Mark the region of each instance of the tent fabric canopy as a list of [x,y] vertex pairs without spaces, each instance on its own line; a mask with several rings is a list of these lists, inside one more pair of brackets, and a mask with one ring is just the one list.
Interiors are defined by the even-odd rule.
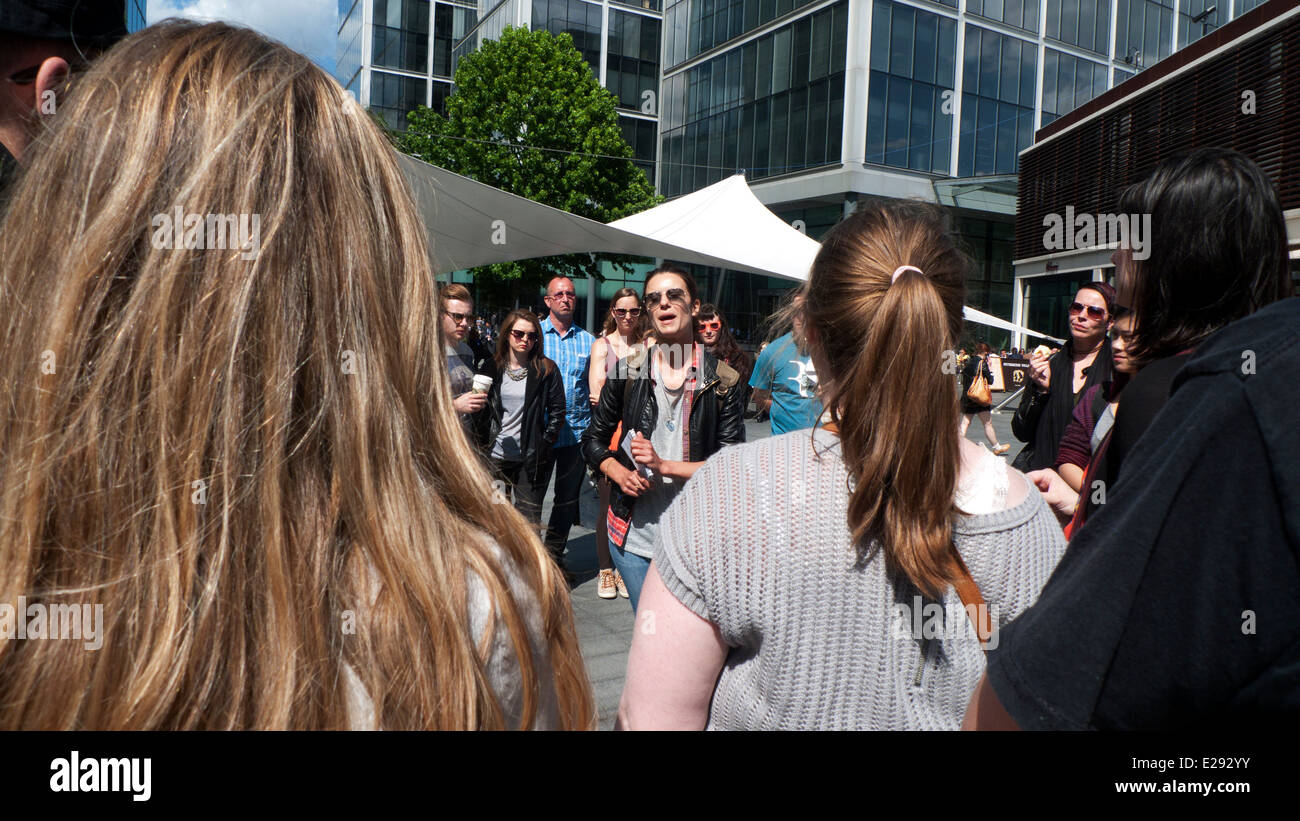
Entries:
[[[400,153],[398,157],[428,231],[437,274],[485,265],[560,254],[603,252],[673,260],[805,282],[821,244],[788,225],[759,201],[741,175],[734,175],[715,184],[634,215],[606,224],[581,217],[492,187]],[[1061,342],[1056,339],[968,307],[963,317],[971,322]]]

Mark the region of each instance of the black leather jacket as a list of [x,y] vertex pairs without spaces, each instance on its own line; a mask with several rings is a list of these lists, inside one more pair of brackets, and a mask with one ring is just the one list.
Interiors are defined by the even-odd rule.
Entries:
[[[658,408],[649,374],[648,354],[641,350],[620,361],[617,371],[608,378],[600,393],[600,401],[581,440],[582,455],[595,476],[601,477],[600,465],[608,458],[614,458],[625,468],[634,469],[633,461],[621,450],[613,451],[608,448],[616,427],[621,421],[625,437],[635,430],[649,438],[656,425]],[[702,462],[726,445],[744,442],[743,402],[744,390],[736,371],[701,348],[698,382],[692,401],[689,421],[689,453],[685,455],[685,461]],[[629,520],[636,498],[626,496],[617,485],[611,484],[610,509],[618,519]]]
[[[552,458],[552,445],[556,440],[565,420],[566,404],[562,379],[556,365],[543,357],[539,357],[530,364],[526,382],[520,446],[523,464],[532,479],[548,467]],[[500,431],[503,413],[501,394],[502,380],[510,378],[502,372],[497,374],[487,396],[487,405],[478,415],[482,417],[480,444],[486,457],[490,457],[492,448]],[[543,366],[543,359],[549,368]]]

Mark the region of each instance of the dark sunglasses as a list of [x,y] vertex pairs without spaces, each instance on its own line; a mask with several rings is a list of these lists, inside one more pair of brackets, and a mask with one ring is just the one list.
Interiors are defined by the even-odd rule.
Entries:
[[684,289],[678,288],[673,288],[666,291],[666,294],[662,292],[652,292],[645,295],[645,302],[650,305],[658,305],[661,301],[661,297],[666,296],[667,300],[671,302],[685,302],[687,298],[687,293]]
[[717,331],[721,329],[721,322],[717,319],[710,321],[697,322],[697,328],[700,330],[710,330]]
[[619,308],[612,309],[612,313],[619,318],[626,318],[624,317],[636,318],[640,316],[641,310],[639,307],[627,309]]
[[1101,320],[1106,316],[1106,312],[1104,308],[1093,306],[1086,306],[1077,302],[1073,302],[1069,307],[1069,314],[1072,316],[1077,316],[1081,314],[1086,310],[1089,317],[1096,320]]
[[470,323],[472,319],[472,315],[453,312],[452,311],[444,310],[444,314],[453,320],[454,323],[458,325],[462,323]]
[[28,85],[34,83],[39,75],[40,65],[38,64],[15,72],[7,77],[8,81],[17,85]]
[[515,339],[520,340],[534,341],[538,338],[538,334],[534,332],[528,332],[512,329],[511,334]]

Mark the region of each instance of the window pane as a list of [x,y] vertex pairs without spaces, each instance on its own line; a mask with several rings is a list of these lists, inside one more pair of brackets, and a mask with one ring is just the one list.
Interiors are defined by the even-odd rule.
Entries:
[[937,54],[937,16],[923,13],[917,16],[915,31],[915,49],[913,77],[917,80],[928,82],[935,82],[935,62]]
[[791,30],[787,28],[776,33],[774,37],[774,50],[772,92],[777,93],[784,91],[790,87],[791,52]]
[[955,75],[954,68],[956,49],[956,22],[947,18],[939,18],[936,83],[951,90],[955,85]]
[[1013,38],[1003,37],[1001,61],[1001,99],[1011,103],[1018,103],[1020,59],[1022,42]]
[[995,99],[998,95],[998,84],[1000,69],[999,47],[1002,37],[991,32],[982,32],[981,37],[979,95]]
[[910,7],[896,5],[893,10],[890,40],[890,72],[896,75],[911,76],[912,70],[913,32],[915,13]]
[[912,87],[910,137],[910,147],[908,167],[914,170],[930,172],[931,168],[933,113],[934,92],[932,88],[916,83]]
[[873,13],[870,64],[872,69],[889,72],[890,16],[890,5],[884,2],[875,2]]
[[866,162],[884,163],[885,112],[886,108],[886,74],[872,70],[870,78],[868,108]]
[[908,137],[910,98],[910,82],[891,75],[888,80],[885,164],[906,167],[908,155]]

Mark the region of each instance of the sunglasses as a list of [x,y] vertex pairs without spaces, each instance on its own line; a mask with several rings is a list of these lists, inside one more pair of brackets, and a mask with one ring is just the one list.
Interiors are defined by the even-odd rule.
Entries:
[[1086,306],[1074,301],[1069,307],[1069,312],[1070,316],[1078,316],[1086,311],[1089,317],[1096,320],[1101,320],[1106,316],[1106,312],[1104,308],[1093,306]]
[[16,85],[28,85],[34,83],[39,75],[40,65],[36,65],[18,71],[10,75],[5,79]]
[[619,318],[638,318],[641,312],[640,307],[627,309],[619,308],[612,309],[612,313]]
[[717,331],[721,329],[721,322],[717,319],[710,321],[697,322],[697,329],[702,330],[706,330]]
[[678,288],[673,288],[663,292],[652,292],[645,295],[645,303],[652,305],[658,305],[661,301],[661,297],[666,296],[667,300],[671,302],[685,302],[687,298],[687,293],[684,289]]
[[576,292],[572,291],[563,291],[561,292],[557,292],[548,296],[549,299],[576,299]]
[[528,332],[512,329],[511,332],[512,337],[518,340],[534,341],[538,338],[538,334],[534,332]]
[[456,325],[463,324],[461,323],[469,324],[472,319],[472,315],[453,312],[444,310],[444,314],[453,320]]

